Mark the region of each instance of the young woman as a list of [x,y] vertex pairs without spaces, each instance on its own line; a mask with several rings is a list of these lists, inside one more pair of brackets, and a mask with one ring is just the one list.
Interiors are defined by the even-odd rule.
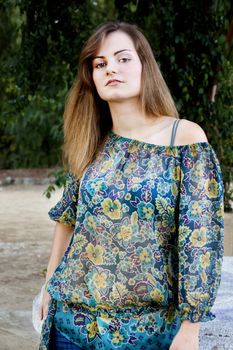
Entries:
[[223,183],[218,159],[203,130],[198,124],[178,117],[176,108],[146,39],[136,26],[121,22],[109,22],[100,26],[89,39],[82,50],[77,78],[70,92],[64,114],[64,157],[69,170],[62,198],[49,212],[51,219],[57,220],[51,256],[48,265],[46,280],[46,289],[41,307],[41,319],[44,319],[40,344],[40,349],[144,349],[198,350],[199,323],[215,318],[210,309],[213,304],[220,281],[220,274],[223,251]]

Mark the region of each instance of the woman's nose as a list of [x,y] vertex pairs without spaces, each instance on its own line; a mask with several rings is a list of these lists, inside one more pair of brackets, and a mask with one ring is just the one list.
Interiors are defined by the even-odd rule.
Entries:
[[106,75],[113,74],[117,73],[117,68],[115,63],[110,61],[110,63],[109,61],[106,67],[106,74],[108,74]]

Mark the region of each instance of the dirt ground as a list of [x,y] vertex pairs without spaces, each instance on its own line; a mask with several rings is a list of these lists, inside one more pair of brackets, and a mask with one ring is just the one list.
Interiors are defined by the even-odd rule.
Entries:
[[1,204],[0,209],[0,278],[1,282],[0,289],[0,350],[7,350],[12,349],[32,350],[37,348],[38,338],[37,334],[33,329],[31,321],[31,315],[32,299],[39,291],[44,281],[44,273],[49,257],[52,241],[54,226],[54,222],[49,219],[47,213],[51,206],[54,205],[61,195],[61,190],[58,191],[49,199],[42,195],[47,186],[10,186],[2,187],[0,193],[0,200]]
[[[42,195],[47,185],[37,185],[19,186],[16,185],[0,187],[0,278],[1,282],[0,289],[0,350],[33,350],[38,348],[38,335],[33,329],[31,319],[31,310],[33,297],[38,293],[44,281],[44,274],[50,252],[54,228],[55,223],[49,219],[47,212],[57,201],[61,196],[63,190],[58,190],[53,194],[51,200]],[[233,249],[232,236],[230,229],[233,225],[233,214],[225,214],[225,218],[226,228],[225,232],[226,240],[226,255],[233,255]]]

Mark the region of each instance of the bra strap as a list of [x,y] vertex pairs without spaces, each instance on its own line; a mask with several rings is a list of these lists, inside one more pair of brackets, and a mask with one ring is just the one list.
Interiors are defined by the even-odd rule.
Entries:
[[172,133],[171,137],[170,146],[174,146],[174,144],[177,128],[179,123],[181,119],[176,119],[173,124]]

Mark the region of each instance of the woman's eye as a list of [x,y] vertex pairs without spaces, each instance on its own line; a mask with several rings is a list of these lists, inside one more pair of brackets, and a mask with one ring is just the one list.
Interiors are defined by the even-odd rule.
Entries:
[[[96,63],[95,68],[99,69],[105,67],[107,64],[105,62],[101,62],[97,64]],[[124,58],[120,58],[119,61],[120,62],[122,63],[127,62],[131,60],[130,58],[122,57]]]
[[105,63],[103,62],[99,63],[95,66],[98,70],[98,68],[103,68],[105,65]]
[[126,58],[122,58],[118,60],[121,62],[126,62],[131,60],[131,59],[124,57]]

